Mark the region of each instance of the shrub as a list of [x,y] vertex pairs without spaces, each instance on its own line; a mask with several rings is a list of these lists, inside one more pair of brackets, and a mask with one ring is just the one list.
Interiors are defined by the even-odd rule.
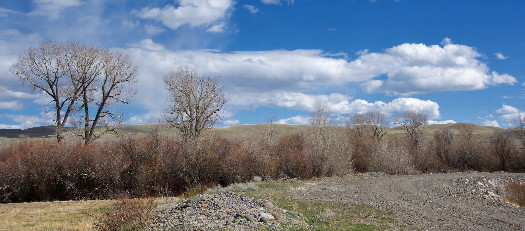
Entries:
[[384,172],[390,174],[410,174],[416,172],[413,166],[411,157],[405,145],[403,145],[401,138],[392,137],[384,141],[372,154],[372,164],[369,171]]
[[120,199],[107,211],[102,215],[98,217],[94,227],[98,230],[110,231],[129,230],[144,230],[154,217],[153,211],[154,207],[154,201],[152,198],[140,199],[129,199],[124,197]]

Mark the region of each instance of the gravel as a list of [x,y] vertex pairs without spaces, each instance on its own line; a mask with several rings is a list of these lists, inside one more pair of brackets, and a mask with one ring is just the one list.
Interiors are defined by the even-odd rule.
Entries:
[[157,216],[154,223],[149,228],[149,230],[213,230],[217,229],[236,230],[270,229],[273,230],[285,230],[288,225],[294,225],[305,226],[306,224],[302,215],[291,211],[287,211],[276,207],[269,201],[263,201],[255,200],[245,196],[236,194],[232,192],[224,192],[215,194],[204,194],[188,199],[182,199],[176,202],[172,201],[158,206],[157,211]]
[[[295,198],[369,205],[383,210],[393,212],[398,218],[416,229],[429,230],[525,230],[525,208],[512,205],[503,201],[501,197],[497,194],[504,184],[511,181],[525,182],[525,173],[496,173],[462,172],[460,173],[412,175],[396,175],[392,176],[382,173],[369,173],[352,175],[340,178],[322,178],[294,190]],[[399,227],[392,227],[393,230]]]

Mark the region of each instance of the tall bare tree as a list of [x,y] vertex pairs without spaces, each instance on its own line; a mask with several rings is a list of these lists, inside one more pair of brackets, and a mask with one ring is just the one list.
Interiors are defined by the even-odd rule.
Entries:
[[187,66],[179,68],[177,72],[171,72],[164,76],[165,85],[170,94],[169,100],[171,104],[166,118],[169,123],[176,125],[181,132],[184,140],[195,139],[199,137],[203,131],[214,126],[220,118],[219,113],[226,101],[219,82],[217,78],[203,77],[199,76],[196,70]]
[[404,121],[402,124],[403,128],[407,133],[408,142],[412,149],[417,148],[420,144],[422,140],[423,136],[423,126],[428,125],[428,116],[418,111],[408,111],[403,115]]
[[[93,46],[86,46],[80,43],[70,43],[49,42],[41,44],[38,48],[30,48],[19,56],[18,61],[11,67],[11,71],[22,80],[28,83],[35,89],[51,96],[55,115],[57,143],[63,139],[62,130],[74,112],[83,110],[84,132],[82,136],[88,145],[95,137],[95,129],[101,119],[110,117],[114,114],[108,109],[113,102],[122,102],[126,103],[123,90],[126,84],[132,83],[137,73],[137,67],[133,65],[129,57],[124,55],[120,52],[113,52]],[[90,108],[96,109],[94,113],[90,112]]]
[[44,93],[50,96],[52,100],[55,117],[57,142],[63,140],[62,131],[70,115],[75,110],[75,104],[80,96],[83,88],[81,79],[77,78],[79,76],[68,76],[67,67],[69,60],[73,58],[72,55],[73,44],[69,43],[63,43],[50,42],[43,43],[38,47],[32,47],[20,55],[17,61],[11,68],[12,72],[25,83],[29,83],[33,89]]
[[[138,67],[132,62],[130,57],[119,51],[99,50],[99,59],[101,70],[101,75],[97,76],[92,82],[88,75],[86,79],[87,85],[84,85],[83,98],[84,118],[84,133],[83,137],[86,144],[92,143],[93,139],[100,137],[96,133],[95,129],[101,120],[105,120],[106,130],[109,121],[114,121],[119,118],[118,114],[111,110],[111,106],[115,103],[119,103],[127,104],[133,93],[132,89],[127,88],[129,85],[135,83],[135,79],[138,74]],[[92,118],[89,111],[91,106],[95,111]]]

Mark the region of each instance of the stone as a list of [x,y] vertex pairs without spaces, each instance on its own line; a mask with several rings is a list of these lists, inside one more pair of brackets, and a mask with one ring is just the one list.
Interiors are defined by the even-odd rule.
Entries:
[[275,207],[272,202],[268,201],[266,202],[264,202],[263,205],[265,208],[271,209],[275,208]]
[[284,213],[294,216],[299,216],[302,214],[292,211],[287,211]]
[[260,217],[259,221],[262,222],[267,222],[273,220],[275,220],[274,216],[270,215],[272,214],[264,213],[260,213],[259,216]]

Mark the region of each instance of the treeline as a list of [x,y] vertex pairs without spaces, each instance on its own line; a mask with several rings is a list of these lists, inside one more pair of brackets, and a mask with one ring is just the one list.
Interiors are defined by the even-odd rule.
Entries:
[[[80,142],[66,141],[60,143],[44,140],[22,140],[9,143],[0,147],[0,203],[11,202],[107,198],[115,198],[125,195],[133,197],[148,196],[168,196],[177,195],[192,187],[204,188],[252,180],[255,175],[267,179],[299,178],[304,179],[315,177],[342,175],[354,172],[379,171],[391,174],[412,174],[469,170],[484,171],[525,171],[525,161],[524,138],[508,131],[495,132],[486,142],[474,138],[472,129],[467,126],[458,134],[445,129],[436,131],[431,138],[421,137],[423,126],[418,126],[412,138],[408,132],[404,135],[385,135],[381,127],[373,125],[369,122],[354,123],[346,127],[326,126],[311,126],[308,131],[293,134],[280,132],[275,125],[268,124],[265,131],[219,136],[212,132],[204,134],[194,141],[186,141],[161,134],[156,130],[145,136],[130,137],[100,141],[87,145]],[[412,126],[407,123],[402,126]]]

